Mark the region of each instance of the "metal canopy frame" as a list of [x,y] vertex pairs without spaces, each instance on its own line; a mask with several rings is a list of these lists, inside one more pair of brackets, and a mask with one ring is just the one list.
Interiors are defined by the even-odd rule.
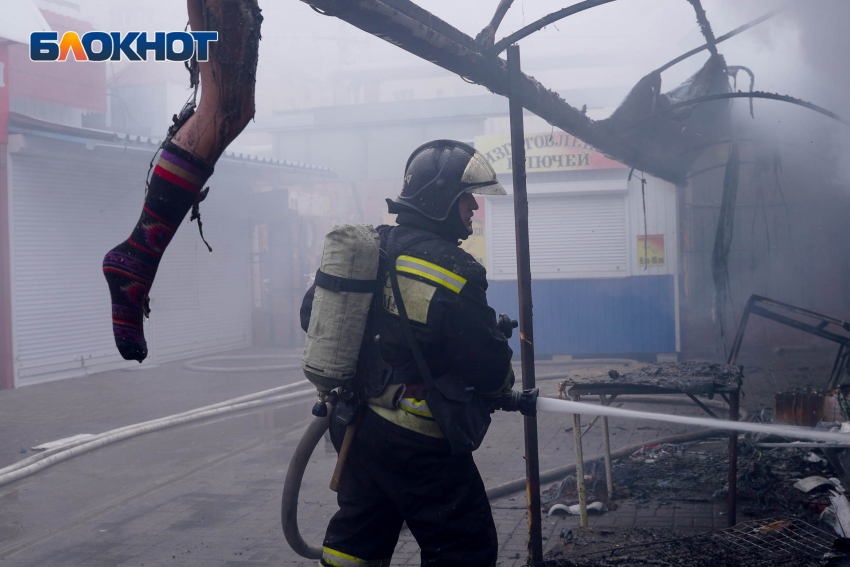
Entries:
[[[484,45],[409,0],[301,0],[324,15],[336,17],[370,34],[385,40],[419,57],[505,97],[510,95],[510,82],[507,62],[496,55],[488,53]],[[661,160],[654,160],[642,154],[641,149],[626,144],[583,113],[570,105],[557,93],[548,89],[534,78],[520,72],[519,81],[519,97],[522,107],[589,144],[601,152],[627,165],[678,185],[686,183],[683,176]]]
[[[551,14],[492,45],[496,29],[513,0],[501,0],[491,23],[474,39],[416,4],[410,0],[302,0],[319,13],[339,19],[464,78],[469,82],[480,84],[494,93],[508,97],[510,92],[510,82],[507,62],[497,55],[508,46],[504,42],[528,36],[546,25],[587,9],[607,4],[614,0],[587,0]],[[532,77],[521,73],[519,81],[519,98],[522,107],[592,146],[602,153],[625,164],[677,185],[686,185],[685,176],[660,158],[644,154],[642,148],[625,143],[603,125],[588,118],[585,113],[569,105],[558,93],[547,88]],[[676,58],[655,72],[659,73],[701,51],[715,49],[716,44],[735,36],[783,11],[785,7],[772,11],[720,37],[707,36],[707,43]],[[687,0],[697,7],[699,0]]]
[[827,389],[833,390],[842,384],[850,371],[850,336],[836,333],[835,330],[850,333],[850,323],[822,314],[754,294],[749,299],[743,312],[729,358],[729,364],[735,364],[740,351],[750,315],[753,314],[802,331],[838,344],[839,348],[831,373]]

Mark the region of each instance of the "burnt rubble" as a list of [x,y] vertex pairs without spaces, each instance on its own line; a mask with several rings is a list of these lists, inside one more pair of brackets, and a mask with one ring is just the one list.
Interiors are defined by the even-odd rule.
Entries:
[[[738,455],[738,510],[744,521],[730,529],[695,535],[680,533],[667,528],[565,528],[561,533],[561,541],[547,553],[546,565],[574,567],[650,566],[727,567],[770,565],[807,566],[846,565],[841,545],[845,540],[836,536],[830,523],[819,520],[830,504],[830,494],[842,490],[839,482],[818,484],[807,493],[794,484],[812,477],[835,478],[835,472],[829,461],[810,449],[760,449],[752,439],[745,439]],[[615,464],[613,469],[614,499],[608,497],[602,462],[587,464],[588,502],[601,502],[610,510],[617,510],[617,500],[632,499],[637,507],[648,506],[650,502],[672,507],[682,503],[723,501],[726,495],[727,452],[721,440],[684,445],[666,444],[646,447]],[[543,493],[544,510],[548,511],[557,504],[572,505],[578,502],[574,477],[569,477],[562,482],[552,485]]]
[[675,532],[665,529],[632,528],[619,535],[626,536],[620,542],[603,550],[576,556],[569,551],[584,544],[599,546],[614,530],[595,530],[588,528],[580,528],[566,533],[567,546],[553,551],[542,565],[549,567],[615,567],[638,566],[667,567],[818,567],[838,567],[847,565],[846,542],[801,520],[771,518],[740,523],[733,528],[693,536],[675,537]]

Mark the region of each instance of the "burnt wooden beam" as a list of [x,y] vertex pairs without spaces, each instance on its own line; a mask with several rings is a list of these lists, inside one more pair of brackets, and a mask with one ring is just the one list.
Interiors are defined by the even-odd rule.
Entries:
[[[481,52],[482,46],[469,36],[409,0],[302,0],[321,13],[338,18],[370,34],[383,39],[417,56],[505,97],[509,96],[510,84],[506,61],[498,57],[488,57]],[[642,155],[640,149],[627,145],[568,103],[555,92],[546,88],[532,77],[522,73],[520,79],[521,101],[524,108],[609,156],[627,165],[676,184],[685,184],[682,173],[664,163]]]

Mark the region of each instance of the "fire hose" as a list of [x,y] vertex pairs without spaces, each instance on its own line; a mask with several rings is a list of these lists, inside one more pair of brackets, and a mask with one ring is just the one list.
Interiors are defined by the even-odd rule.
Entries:
[[34,474],[50,466],[76,456],[110,444],[147,433],[207,418],[266,405],[294,400],[314,394],[314,390],[304,390],[283,394],[284,391],[309,384],[305,379],[294,383],[169,416],[115,429],[58,446],[27,458],[0,469],[0,486]]
[[[775,434],[791,438],[833,442],[848,442],[850,435],[800,427],[759,424],[747,422],[685,416],[630,410],[586,403],[538,397],[537,389],[524,392],[510,392],[503,397],[497,409],[533,415],[537,411],[659,421],[671,423],[704,427],[708,430],[650,440],[612,452],[611,458],[620,458],[628,455],[646,445],[689,442],[714,436],[724,431]],[[321,548],[308,544],[299,533],[297,518],[298,495],[306,467],[315,448],[329,426],[329,417],[325,415],[314,419],[307,428],[291,459],[284,485],[281,509],[282,528],[287,542],[296,553],[308,559],[319,559],[322,554]],[[525,488],[525,479],[519,479],[486,490],[488,498],[493,499]],[[540,482],[548,482],[575,471],[574,464],[542,472],[540,476]],[[585,460],[591,462],[602,457],[596,456]]]

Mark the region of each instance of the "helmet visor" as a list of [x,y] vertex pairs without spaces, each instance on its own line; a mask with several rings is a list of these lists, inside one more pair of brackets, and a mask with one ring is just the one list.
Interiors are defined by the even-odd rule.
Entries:
[[476,151],[470,159],[461,178],[462,183],[473,186],[465,192],[472,193],[490,195],[506,195],[507,193],[503,186],[499,182],[493,168],[487,159],[480,152]]

